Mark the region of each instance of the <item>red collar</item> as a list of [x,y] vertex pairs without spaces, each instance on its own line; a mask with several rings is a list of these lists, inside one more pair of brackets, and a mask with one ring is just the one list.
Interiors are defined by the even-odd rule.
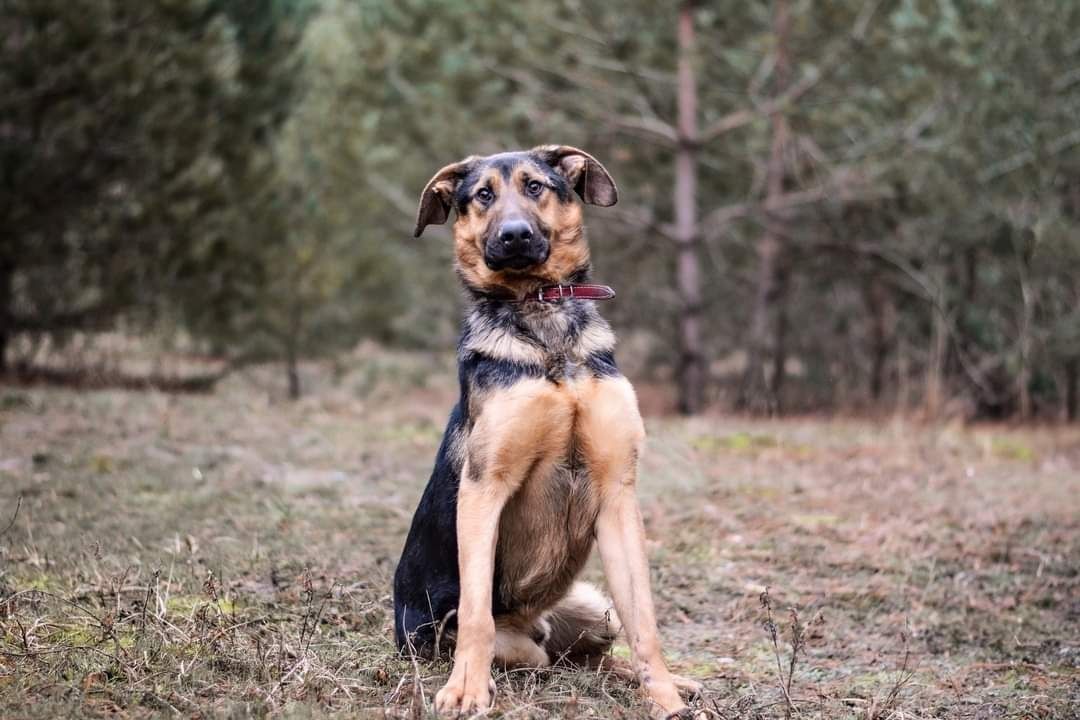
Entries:
[[515,302],[536,301],[547,303],[555,303],[571,299],[596,300],[607,300],[615,297],[615,291],[610,286],[593,284],[558,284],[560,285],[544,286],[520,299]]

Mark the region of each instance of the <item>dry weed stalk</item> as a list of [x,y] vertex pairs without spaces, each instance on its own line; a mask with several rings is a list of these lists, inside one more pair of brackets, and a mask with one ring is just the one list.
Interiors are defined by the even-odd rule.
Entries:
[[902,661],[896,677],[883,699],[879,700],[878,696],[872,698],[866,712],[866,720],[884,720],[889,717],[897,705],[901,691],[914,679],[914,671],[910,666],[910,660],[911,656],[907,632],[901,632],[901,638],[904,652]]
[[17,499],[15,510],[13,512],[10,520],[3,530],[0,530],[0,537],[6,534],[14,526],[21,508],[23,498],[20,494]]
[[763,624],[765,630],[771,641],[777,666],[778,685],[783,695],[785,706],[785,719],[800,714],[791,695],[792,682],[797,666],[799,655],[804,645],[805,628],[801,621],[796,607],[790,608],[791,622],[791,644],[792,648],[786,674],[785,674],[779,646],[779,637],[780,633],[774,620],[772,602],[767,586],[759,597],[759,601],[766,614],[766,619]]

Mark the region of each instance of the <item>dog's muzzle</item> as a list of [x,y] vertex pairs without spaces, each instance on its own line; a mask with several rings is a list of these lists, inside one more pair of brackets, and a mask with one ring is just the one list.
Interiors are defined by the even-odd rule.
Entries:
[[547,239],[533,228],[531,224],[523,220],[509,220],[500,225],[496,234],[485,243],[484,261],[491,270],[513,269],[521,270],[544,263],[548,259],[550,247]]

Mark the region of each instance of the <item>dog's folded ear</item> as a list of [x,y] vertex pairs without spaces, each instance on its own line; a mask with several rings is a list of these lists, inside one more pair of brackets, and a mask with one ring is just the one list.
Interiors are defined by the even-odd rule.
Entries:
[[432,177],[425,187],[421,195],[414,233],[414,237],[419,237],[428,224],[442,224],[446,222],[453,204],[453,195],[458,185],[467,173],[471,165],[472,157],[462,161],[445,166]]
[[562,175],[585,203],[606,207],[616,204],[618,197],[617,189],[614,181],[602,164],[592,156],[581,150],[570,146],[546,145],[532,149],[534,154]]

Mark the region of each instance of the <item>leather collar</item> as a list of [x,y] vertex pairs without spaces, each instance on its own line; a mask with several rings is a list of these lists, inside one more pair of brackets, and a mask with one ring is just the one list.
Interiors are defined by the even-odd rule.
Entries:
[[529,293],[525,297],[512,300],[517,302],[537,301],[543,303],[556,303],[566,300],[574,299],[591,300],[607,300],[615,297],[615,290],[607,285],[589,284],[560,284],[541,287],[537,291]]

